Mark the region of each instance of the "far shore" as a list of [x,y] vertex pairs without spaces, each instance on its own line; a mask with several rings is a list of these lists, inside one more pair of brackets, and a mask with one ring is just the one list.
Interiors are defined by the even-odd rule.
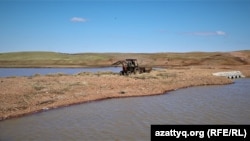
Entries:
[[153,70],[152,72],[128,76],[121,76],[116,73],[108,72],[86,73],[84,72],[72,75],[63,74],[37,75],[29,77],[14,77],[0,78],[1,87],[0,88],[0,120],[10,119],[8,118],[18,117],[34,113],[56,108],[93,101],[114,98],[145,96],[164,94],[168,92],[183,88],[206,85],[221,85],[233,83],[233,80],[223,77],[213,76],[212,73],[221,71],[240,70],[246,77],[250,76],[249,66],[223,67],[220,66],[209,68],[202,66],[185,66],[187,67],[165,68],[157,70]]

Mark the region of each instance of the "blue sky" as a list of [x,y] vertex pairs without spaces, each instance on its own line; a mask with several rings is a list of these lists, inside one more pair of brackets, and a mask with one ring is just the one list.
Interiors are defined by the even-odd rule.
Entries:
[[0,0],[0,52],[35,51],[49,51],[69,53],[92,52],[143,52],[147,53],[154,52],[180,52],[203,51],[209,52],[218,51],[225,51],[246,50],[250,50],[250,1],[246,0],[146,0],[96,0],[92,1],[88,0],[33,0]]

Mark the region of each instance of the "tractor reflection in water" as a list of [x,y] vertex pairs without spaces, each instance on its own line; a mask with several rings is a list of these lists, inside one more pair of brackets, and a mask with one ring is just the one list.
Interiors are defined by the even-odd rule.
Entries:
[[148,73],[153,69],[150,67],[139,67],[137,60],[138,59],[128,59],[124,60],[121,60],[114,63],[111,65],[115,65],[116,66],[121,64],[122,66],[122,71],[120,71],[120,75],[125,75],[136,74],[148,72]]

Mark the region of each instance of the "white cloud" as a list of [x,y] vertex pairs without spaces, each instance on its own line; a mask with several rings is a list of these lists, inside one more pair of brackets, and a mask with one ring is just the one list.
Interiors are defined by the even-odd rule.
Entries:
[[226,35],[226,33],[222,31],[216,31],[216,34],[219,35]]
[[87,22],[87,19],[79,17],[74,17],[69,20],[72,22]]
[[225,36],[226,34],[226,32],[218,30],[219,31],[214,31],[200,32],[188,32],[185,34],[200,36]]

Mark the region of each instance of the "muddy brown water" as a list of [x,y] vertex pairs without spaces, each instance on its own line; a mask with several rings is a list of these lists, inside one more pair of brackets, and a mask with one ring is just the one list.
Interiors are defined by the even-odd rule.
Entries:
[[6,141],[15,140],[94,140],[150,140],[150,125],[153,124],[250,124],[250,79],[237,79],[234,84],[218,86],[207,86],[195,87],[177,90],[163,95],[142,97],[137,97],[113,99],[93,102],[56,109],[46,111],[23,117],[5,120],[0,122],[0,140]]

